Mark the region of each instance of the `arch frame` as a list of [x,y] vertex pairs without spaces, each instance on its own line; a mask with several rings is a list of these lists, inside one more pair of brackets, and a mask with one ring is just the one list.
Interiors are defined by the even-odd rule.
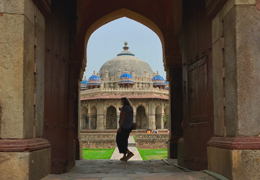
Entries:
[[[164,65],[166,60],[165,51],[165,42],[163,34],[159,27],[152,21],[144,16],[140,14],[133,11],[129,10],[125,8],[121,8],[121,9],[114,11],[102,17],[97,20],[90,26],[85,34],[84,47],[84,56],[82,64],[83,68],[81,69],[85,69],[87,61],[87,47],[90,36],[99,28],[108,23],[121,18],[126,17],[137,22],[138,22],[152,30],[159,38],[161,42],[162,47],[162,51],[163,57],[162,57]],[[82,77],[79,78],[83,78],[83,73],[80,73]]]

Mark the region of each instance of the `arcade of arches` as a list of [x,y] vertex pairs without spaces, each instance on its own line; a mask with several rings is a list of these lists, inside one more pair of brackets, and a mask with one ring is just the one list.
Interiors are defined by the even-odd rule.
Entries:
[[[230,179],[259,179],[260,155],[260,113],[258,109],[260,100],[259,86],[260,78],[260,47],[259,37],[260,21],[259,1],[253,0],[111,0],[15,0],[9,1],[3,0],[0,4],[0,162],[1,178],[6,179],[39,179],[50,173],[62,173],[68,171],[75,165],[75,161],[82,158],[80,152],[81,146],[79,134],[80,105],[79,98],[80,83],[87,61],[86,51],[88,39],[95,30],[105,24],[118,18],[125,17],[138,21],[153,30],[161,40],[163,49],[163,61],[169,83],[169,107],[170,131],[168,145],[168,158],[178,158],[179,165],[195,170],[208,169],[223,175]],[[98,127],[98,107],[87,107],[84,112],[91,112],[91,116],[84,122],[91,122],[90,127]],[[138,107],[136,117],[140,119],[140,128],[147,126],[145,120],[145,111],[143,107]],[[108,112],[107,118],[112,120],[108,127],[114,127],[113,117],[116,117],[112,106]],[[160,126],[159,121],[156,125]]]
[[[99,130],[114,129],[118,129],[119,123],[118,125],[118,121],[120,114],[119,107],[121,107],[120,104],[121,100],[117,100],[112,103],[117,105],[116,107],[111,105],[108,106],[110,107],[104,107],[106,112],[103,118],[104,120],[105,118],[105,123],[101,121],[97,122],[97,108],[94,106],[92,107],[90,112],[88,112],[88,108],[84,107],[88,105],[83,102],[82,101],[83,107],[81,108],[80,129],[83,130]],[[169,125],[169,105],[164,108],[158,105],[155,110],[154,109],[155,114],[150,114],[154,111],[148,112],[148,106],[147,104],[145,108],[143,105],[141,105],[133,107],[134,111],[134,122],[136,122],[138,130],[143,129],[141,130],[151,129],[155,130],[156,129],[168,129]],[[101,103],[105,104],[103,101],[99,103]],[[104,109],[99,110],[102,112],[103,110]],[[99,104],[96,106],[100,106]],[[101,117],[98,118],[101,119]],[[155,117],[150,117],[153,116]],[[152,122],[155,121],[154,123]]]

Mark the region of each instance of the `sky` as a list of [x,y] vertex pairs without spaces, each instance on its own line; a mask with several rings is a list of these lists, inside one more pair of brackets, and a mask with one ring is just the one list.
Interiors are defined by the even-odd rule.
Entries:
[[123,51],[124,41],[128,42],[129,51],[133,53],[137,58],[141,59],[149,64],[154,72],[158,71],[161,76],[165,78],[167,73],[164,71],[163,62],[162,47],[161,42],[158,36],[150,29],[142,24],[128,18],[124,17],[113,21],[100,27],[91,35],[87,45],[87,63],[84,75],[87,79],[93,74],[94,69],[97,74],[103,64],[113,58],[117,56],[117,54]]

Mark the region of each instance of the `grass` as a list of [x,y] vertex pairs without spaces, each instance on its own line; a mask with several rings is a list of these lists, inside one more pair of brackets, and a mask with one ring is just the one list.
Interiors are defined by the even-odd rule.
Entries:
[[133,138],[136,143],[136,139],[134,135]]
[[143,149],[137,148],[143,160],[147,160],[154,159],[154,160],[167,159],[167,148],[165,149]]
[[112,148],[110,149],[83,149],[83,158],[86,159],[110,159],[115,149],[116,148]]

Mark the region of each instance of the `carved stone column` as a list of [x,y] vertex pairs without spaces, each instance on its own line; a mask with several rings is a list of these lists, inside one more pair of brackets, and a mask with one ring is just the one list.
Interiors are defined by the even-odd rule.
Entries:
[[106,118],[105,120],[106,116],[104,110],[104,100],[100,100],[97,105],[97,130],[104,130],[106,126]]
[[242,180],[245,179],[259,179],[260,175],[259,169],[260,165],[259,156],[260,158],[260,119],[259,121],[260,113],[259,109],[260,95],[259,91],[260,87],[260,62],[259,64],[260,50],[259,32],[260,26],[259,20],[260,12],[255,5],[255,1],[228,1],[212,22],[213,63],[214,93],[214,135],[208,143],[208,166],[209,170],[219,173],[230,179]]
[[51,162],[51,150],[49,141],[43,138],[44,120],[44,92],[45,38],[45,19],[43,15],[35,5],[32,0],[21,0],[19,1],[1,1],[0,10],[0,42],[0,124],[0,162],[1,175],[0,179],[40,179],[49,174]]
[[161,116],[161,129],[164,129],[164,113],[162,113]]
[[153,101],[149,101],[148,104],[148,120],[149,118],[148,127],[149,129],[154,130],[156,129],[156,125],[155,112],[155,105]]

